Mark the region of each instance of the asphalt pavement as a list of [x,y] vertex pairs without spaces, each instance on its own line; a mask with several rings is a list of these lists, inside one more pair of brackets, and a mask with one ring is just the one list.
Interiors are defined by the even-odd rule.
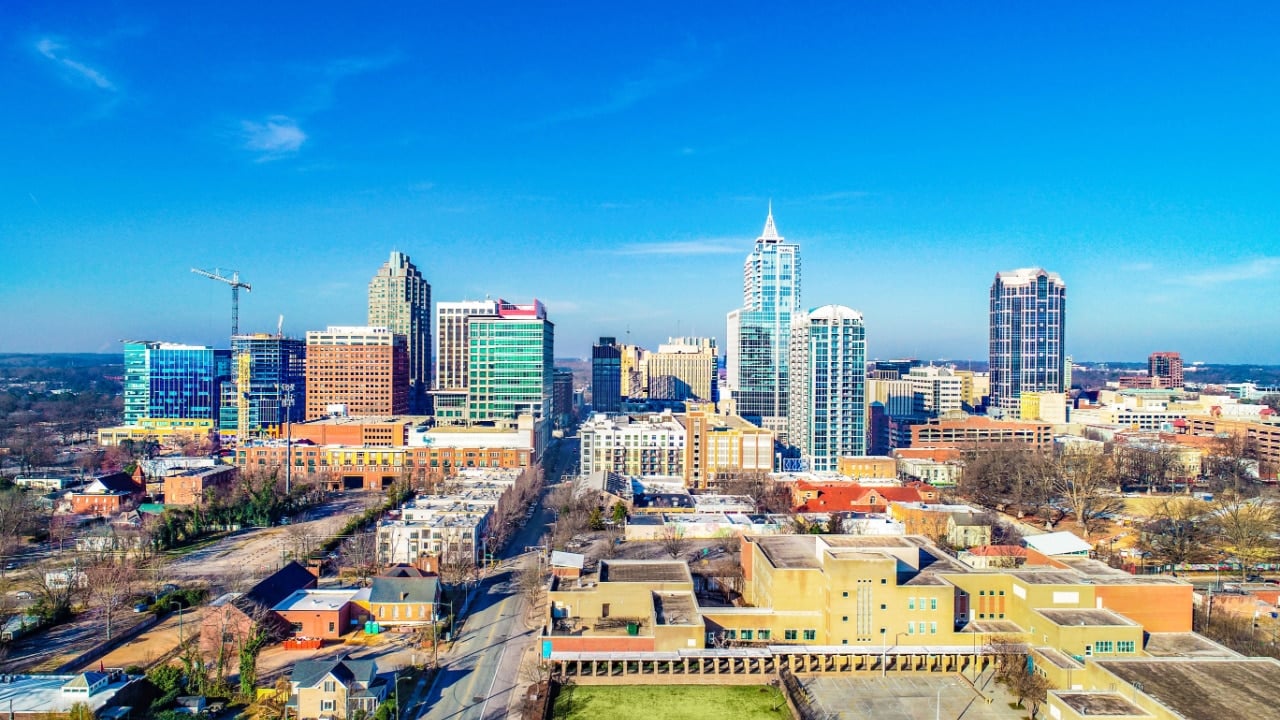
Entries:
[[[543,506],[544,490],[534,514],[508,545],[503,561],[474,591],[469,603],[469,612],[450,651],[441,658],[441,666],[424,698],[419,692],[405,708],[404,718],[423,718],[427,720],[488,720],[515,716],[521,663],[536,647],[537,631],[529,629],[524,621],[528,603],[517,589],[516,576],[525,563],[538,561],[533,553],[524,553],[524,547],[535,545],[551,519],[551,511]],[[576,457],[576,440],[562,446],[555,473],[548,473],[549,478],[557,478],[574,464]]]

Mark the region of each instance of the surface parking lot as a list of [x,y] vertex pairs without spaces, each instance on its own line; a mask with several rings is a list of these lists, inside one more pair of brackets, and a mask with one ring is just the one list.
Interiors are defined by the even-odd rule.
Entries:
[[[957,676],[934,676],[915,675],[894,677],[848,676],[802,678],[802,682],[813,698],[816,710],[842,720],[933,720],[936,716],[948,720],[1016,720],[1027,717],[1027,710],[1013,710],[1007,704],[1013,700],[1003,688],[989,682],[980,694],[965,680]],[[934,700],[940,696],[940,710]]]

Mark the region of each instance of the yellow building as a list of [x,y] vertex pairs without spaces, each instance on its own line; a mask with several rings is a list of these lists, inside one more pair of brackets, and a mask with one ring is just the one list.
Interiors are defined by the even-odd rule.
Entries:
[[990,373],[977,372],[965,370],[957,370],[953,373],[961,379],[961,402],[971,408],[981,405],[984,399],[990,395]]
[[1064,393],[1048,392],[1037,392],[1023,391],[1020,395],[1020,419],[1024,421],[1040,421],[1064,425],[1067,421],[1067,397]]
[[862,456],[858,457],[842,457],[837,460],[837,472],[840,476],[857,479],[897,478],[897,461],[894,457],[882,456]]
[[634,398],[646,398],[648,389],[647,359],[650,352],[641,347],[633,345],[620,345],[621,355],[621,393],[623,397]]
[[153,440],[162,446],[171,446],[194,440],[208,439],[215,426],[215,421],[210,419],[162,418],[140,418],[136,426],[121,426],[98,429],[98,445],[103,446],[115,446],[126,440],[135,442]]
[[715,413],[712,404],[689,403],[686,412],[676,418],[685,430],[683,469],[685,486],[696,489],[717,489],[725,479],[751,474],[765,474],[773,469],[774,437],[772,432],[748,422],[741,417]]
[[[715,341],[707,338],[670,338],[667,344],[660,345],[657,352],[648,354],[646,362],[648,397],[652,399],[686,400],[690,398],[708,402],[715,399],[718,372]],[[628,376],[625,367],[623,373],[624,381]]]

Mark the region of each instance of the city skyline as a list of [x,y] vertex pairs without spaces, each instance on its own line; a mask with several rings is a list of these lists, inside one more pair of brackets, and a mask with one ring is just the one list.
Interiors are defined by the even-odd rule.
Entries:
[[440,301],[497,297],[546,303],[563,357],[585,357],[598,336],[653,347],[670,335],[724,336],[724,314],[739,305],[738,273],[771,198],[780,233],[804,248],[807,298],[857,308],[867,317],[867,357],[986,357],[987,288],[997,271],[1032,266],[1051,268],[1071,284],[1072,313],[1065,352],[1080,359],[1140,361],[1155,349],[1179,349],[1187,361],[1266,363],[1280,358],[1280,318],[1264,311],[1280,302],[1274,99],[1266,92],[1280,56],[1267,33],[1280,11],[1264,4],[1211,15],[1186,7],[1096,5],[1064,17],[1047,8],[830,8],[819,19],[785,7],[728,15],[708,9],[511,10],[509,23],[486,23],[463,9],[443,8],[426,18],[377,7],[305,17],[286,7],[254,8],[262,23],[238,28],[236,4],[202,8],[17,4],[4,31],[3,129],[13,142],[0,183],[0,228],[8,270],[1,296],[0,337],[0,352],[120,352],[120,338],[145,337],[226,347],[227,288],[190,276],[189,267],[236,268],[254,291],[241,297],[241,332],[272,331],[282,313],[286,335],[364,322],[367,279],[392,250],[413,256]]

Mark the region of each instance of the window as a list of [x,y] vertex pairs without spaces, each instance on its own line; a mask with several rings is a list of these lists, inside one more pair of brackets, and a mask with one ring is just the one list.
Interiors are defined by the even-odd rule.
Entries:
[[728,640],[734,640],[737,639],[736,630],[731,629],[727,629],[723,631],[723,637]]
[[335,629],[335,623],[333,622],[329,622],[328,625],[328,631],[332,633]]
[[922,621],[917,623],[917,628],[919,633],[924,634],[926,630],[926,623]]
[[882,585],[886,585],[887,583],[887,578],[881,578],[881,583]]
[[930,634],[937,634],[937,622],[930,622],[929,630]]
[[908,600],[907,610],[916,610],[916,598],[911,596]]
[[907,626],[907,634],[912,635],[914,635],[914,624],[912,623],[908,623]]
[[848,623],[848,616],[842,616],[842,622]]
[[1113,641],[1099,641],[1095,643],[1095,652],[1102,654],[1103,653],[1111,653],[1113,650]]
[[805,629],[804,632],[804,640],[811,641],[816,640],[816,630],[812,629]]
[[930,610],[937,610],[937,599],[935,598],[930,598]]
[[798,634],[796,630],[792,629],[788,629],[784,631],[784,639],[793,641],[797,639]]
[[759,640],[769,640],[771,636],[771,631],[767,629],[760,629],[757,634]]
[[1120,653],[1135,653],[1135,641],[1118,641],[1117,646],[1117,651]]
[[753,640],[753,631],[749,629],[744,629],[740,631],[740,635],[742,640]]
[[849,595],[848,591],[844,591],[842,594],[842,597],[847,598],[849,597]]
[[323,692],[328,693],[332,693],[336,691],[336,681],[325,681],[323,684]]
[[333,711],[335,704],[333,700],[321,700],[321,711]]

